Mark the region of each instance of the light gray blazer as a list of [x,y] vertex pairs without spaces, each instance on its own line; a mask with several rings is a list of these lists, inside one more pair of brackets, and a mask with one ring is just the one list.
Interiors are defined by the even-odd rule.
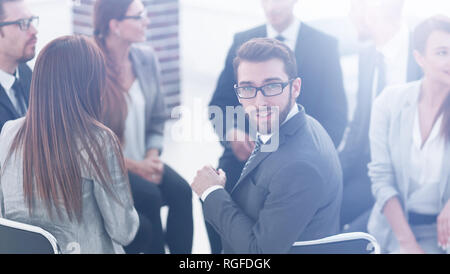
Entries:
[[142,43],[138,44],[134,44],[130,50],[130,58],[133,65],[133,70],[138,80],[146,102],[145,108],[146,132],[145,141],[146,139],[146,150],[155,148],[161,151],[163,147],[163,137],[165,121],[167,120],[169,116],[164,99],[164,94],[162,88],[159,63],[153,49],[147,44]]
[[126,176],[120,170],[118,161],[107,138],[103,138],[106,150],[109,170],[113,180],[110,185],[112,190],[121,203],[111,197],[99,183],[91,176],[92,172],[83,167],[82,174],[82,223],[70,222],[66,212],[62,210],[62,219],[58,218],[56,211],[53,209],[53,218],[50,217],[43,203],[35,198],[31,217],[24,199],[23,186],[23,175],[22,150],[18,150],[16,154],[5,164],[5,160],[13,139],[24,122],[24,118],[7,122],[4,126],[0,135],[0,211],[4,218],[38,226],[49,232],[56,238],[63,253],[107,253],[124,252],[120,245],[128,245],[134,238],[137,232],[139,224],[138,216],[133,204]]
[[[406,84],[387,88],[375,100],[372,110],[369,134],[371,154],[371,161],[368,165],[372,188],[372,192],[376,201],[368,223],[368,230],[377,240],[384,251],[398,250],[398,244],[387,220],[382,211],[387,201],[397,195],[406,213],[407,207],[407,197],[409,186],[409,180],[410,152],[415,111],[422,81],[416,81]],[[440,208],[443,208],[450,197],[450,164],[443,164],[442,178],[446,178],[440,184]],[[447,142],[444,159],[444,163],[450,163],[450,146]]]

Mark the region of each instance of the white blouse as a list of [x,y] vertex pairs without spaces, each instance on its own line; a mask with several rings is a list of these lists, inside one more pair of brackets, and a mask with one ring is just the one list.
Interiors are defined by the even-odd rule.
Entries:
[[128,110],[127,118],[125,122],[124,141],[123,152],[125,157],[133,160],[138,161],[144,160],[146,151],[145,140],[145,106],[146,102],[140,86],[138,80],[136,79],[129,90],[128,94],[125,94]]
[[411,147],[410,176],[410,182],[407,205],[409,210],[421,214],[439,214],[439,183],[442,179],[442,167],[445,148],[445,139],[440,132],[442,120],[442,114],[436,121],[427,140],[421,149],[422,140],[419,123],[418,110],[416,106],[416,110],[412,135],[413,140]]

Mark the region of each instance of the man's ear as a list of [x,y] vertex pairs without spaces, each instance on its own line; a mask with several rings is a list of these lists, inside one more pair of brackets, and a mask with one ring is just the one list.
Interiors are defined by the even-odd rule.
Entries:
[[110,20],[109,25],[110,33],[116,34],[116,35],[120,36],[119,34],[119,30],[118,25],[119,21],[115,19],[111,19],[113,20]]
[[298,77],[294,79],[291,84],[292,86],[292,93],[293,99],[295,99],[300,95],[301,89],[301,82],[302,84],[301,78]]

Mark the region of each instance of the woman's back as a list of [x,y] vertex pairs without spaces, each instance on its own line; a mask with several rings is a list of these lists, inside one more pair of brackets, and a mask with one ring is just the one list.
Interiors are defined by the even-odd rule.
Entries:
[[135,237],[139,223],[138,217],[134,208],[119,142],[114,134],[106,127],[99,122],[106,77],[105,62],[102,52],[91,39],[81,36],[65,36],[56,39],[45,46],[38,55],[35,65],[31,84],[29,106],[25,118],[10,122],[4,125],[0,138],[1,187],[3,194],[5,217],[26,223],[39,226],[54,234],[60,245],[63,252],[104,253],[114,252],[113,241],[125,246]]
[[[0,137],[0,165],[2,169],[0,190],[4,198],[2,210],[5,218],[38,226],[48,231],[55,236],[63,253],[113,253],[122,251],[120,247],[114,245],[114,241],[121,245],[126,245],[133,240],[139,225],[138,216],[134,208],[127,181],[120,169],[119,164],[112,145],[105,141],[105,151],[107,158],[109,171],[113,181],[110,185],[116,199],[107,192],[102,185],[91,176],[93,172],[87,167],[82,168],[82,218],[80,223],[75,220],[70,221],[69,217],[65,210],[60,210],[61,214],[59,218],[54,206],[51,207],[52,217],[48,212],[44,203],[39,199],[34,199],[32,206],[31,216],[24,198],[23,183],[23,166],[22,149],[18,149],[5,166],[5,160],[13,140],[23,123],[25,118],[8,122],[4,127]],[[81,156],[85,161],[88,157],[80,151]],[[32,196],[37,197],[35,191]]]

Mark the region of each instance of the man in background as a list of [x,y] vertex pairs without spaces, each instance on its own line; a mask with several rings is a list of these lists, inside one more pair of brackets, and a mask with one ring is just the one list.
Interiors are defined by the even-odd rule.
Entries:
[[16,119],[25,115],[28,105],[29,93],[32,75],[32,71],[26,62],[34,58],[37,39],[37,29],[36,29],[38,18],[31,13],[23,0],[0,0],[0,131],[6,121]]
[[341,222],[344,232],[357,231],[366,231],[369,214],[374,202],[371,190],[371,186],[367,166],[370,160],[369,139],[368,135],[372,102],[386,86],[399,84],[419,79],[422,74],[421,70],[414,60],[413,56],[409,29],[402,15],[404,0],[352,0],[351,5],[350,17],[355,25],[360,42],[367,42],[360,51],[358,65],[358,88],[356,108],[348,132],[343,149],[339,154],[344,176],[344,183],[343,202],[341,212]]

